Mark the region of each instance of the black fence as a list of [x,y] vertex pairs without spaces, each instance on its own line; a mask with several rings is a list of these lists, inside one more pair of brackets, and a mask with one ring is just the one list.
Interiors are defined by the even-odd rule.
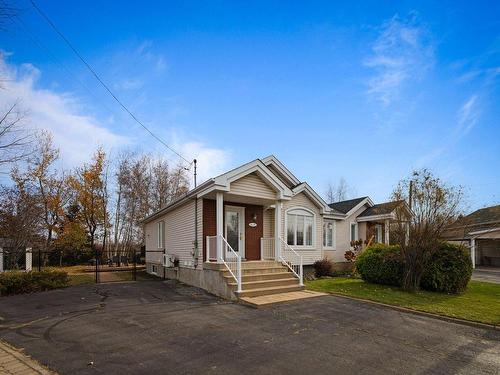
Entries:
[[56,250],[50,251],[45,251],[37,248],[26,251],[20,250],[16,251],[8,249],[3,249],[1,259],[3,267],[0,267],[2,271],[26,270],[26,252],[30,253],[31,257],[31,269],[34,271],[39,271],[47,269],[60,269],[66,271],[71,277],[76,278],[80,277],[88,281],[90,276],[95,283],[106,282],[136,281],[139,272],[144,272],[146,268],[145,263],[145,253],[144,249],[126,251],[102,250],[74,252],[73,254],[67,254]]

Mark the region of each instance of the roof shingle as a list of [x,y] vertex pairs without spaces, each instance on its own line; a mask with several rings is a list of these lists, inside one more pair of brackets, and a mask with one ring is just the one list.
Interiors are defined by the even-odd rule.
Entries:
[[366,197],[361,197],[353,199],[336,202],[329,204],[329,207],[344,214],[348,213],[349,211],[355,207],[361,202],[368,197],[364,196]]

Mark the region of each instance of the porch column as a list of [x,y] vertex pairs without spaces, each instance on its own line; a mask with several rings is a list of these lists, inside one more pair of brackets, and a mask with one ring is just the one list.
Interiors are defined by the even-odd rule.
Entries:
[[280,201],[276,201],[275,206],[275,260],[279,261],[279,258],[281,250],[281,242],[280,238],[282,237],[281,231],[282,227],[282,202]]
[[222,258],[222,239],[224,230],[223,229],[223,219],[224,215],[223,210],[224,212],[223,205],[223,193],[217,191],[216,196],[216,223],[217,245],[217,262],[221,262]]
[[410,232],[410,224],[411,223],[407,222],[405,224],[406,229],[405,236],[405,243],[407,246],[409,242]]
[[32,270],[32,248],[26,248],[25,259],[25,269],[27,272]]
[[389,231],[389,225],[390,221],[389,220],[385,220],[385,226],[384,224],[385,234],[385,239],[384,243],[387,245],[389,245],[390,238]]
[[0,247],[0,272],[3,272],[3,267],[4,263],[3,258],[3,248]]
[[474,268],[476,267],[475,260],[476,247],[475,238],[472,238],[470,241],[470,251],[471,255],[472,267]]

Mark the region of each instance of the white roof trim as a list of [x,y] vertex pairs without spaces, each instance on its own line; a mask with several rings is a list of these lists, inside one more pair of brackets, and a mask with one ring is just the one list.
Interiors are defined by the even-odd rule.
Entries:
[[295,177],[291,171],[287,168],[285,166],[282,162],[273,155],[270,155],[260,160],[267,166],[272,165],[278,169],[284,177],[286,177],[292,185],[298,185],[300,184],[300,180]]
[[260,160],[258,159],[252,161],[219,176],[213,179],[214,184],[199,193],[197,197],[201,197],[214,190],[229,192],[231,183],[244,177],[252,173],[255,173],[274,188],[277,194],[276,198],[283,200],[290,200],[293,194],[291,190]]
[[375,215],[360,217],[356,218],[357,223],[358,222],[375,221],[375,220],[388,219],[394,220],[396,219],[395,214],[391,212],[392,213],[387,214],[383,214]]
[[303,182],[292,190],[294,195],[296,195],[303,192],[314,202],[315,202],[317,206],[321,208],[321,213],[324,214],[335,214],[335,213],[321,197],[305,182]]
[[492,232],[500,231],[500,227],[496,228],[492,228],[484,230],[477,231],[471,232],[469,232],[468,235],[473,235],[471,236],[477,235],[484,234]]
[[364,199],[349,211],[345,214],[347,218],[347,216],[349,216],[363,206],[363,205],[368,204],[369,207],[375,206],[372,200],[368,197],[367,197]]

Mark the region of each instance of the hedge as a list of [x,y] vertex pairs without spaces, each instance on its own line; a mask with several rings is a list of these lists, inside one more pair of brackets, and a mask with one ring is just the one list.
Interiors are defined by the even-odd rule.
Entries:
[[433,254],[427,263],[420,283],[420,287],[425,290],[456,294],[465,290],[472,274],[472,262],[470,256],[464,248],[459,246],[447,243],[443,243],[438,251]]
[[0,296],[37,292],[42,291],[66,287],[69,283],[69,278],[67,273],[63,271],[49,270],[44,270],[39,272],[9,271],[0,274]]
[[365,249],[357,258],[355,264],[358,272],[363,280],[367,282],[388,285],[400,286],[403,274],[403,263],[401,255],[401,250],[399,246],[390,246],[382,244],[374,244]]

